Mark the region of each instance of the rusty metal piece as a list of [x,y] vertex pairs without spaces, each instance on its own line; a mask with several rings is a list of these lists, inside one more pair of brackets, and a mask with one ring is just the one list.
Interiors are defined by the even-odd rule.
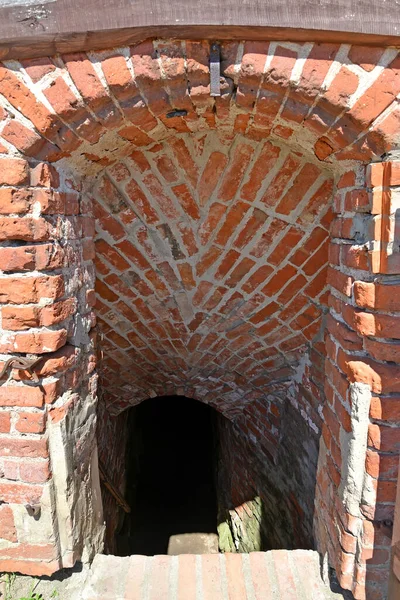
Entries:
[[102,466],[99,461],[99,474],[101,483],[104,485],[114,498],[119,506],[127,513],[131,513],[131,508],[114,485],[107,476]]
[[37,520],[40,516],[41,512],[41,505],[39,504],[26,504],[25,507],[29,515],[35,517]]
[[31,373],[33,381],[38,382],[39,379],[36,373],[31,370],[42,358],[42,356],[29,356],[24,357],[10,357],[4,364],[0,372],[0,380],[9,369],[10,368],[21,370],[27,370]]
[[170,118],[187,116],[187,110],[185,109],[176,109],[171,111],[166,114],[166,118]]
[[210,51],[210,95],[213,97],[217,97],[221,95],[220,86],[221,67],[220,62],[220,46],[216,43],[212,43]]

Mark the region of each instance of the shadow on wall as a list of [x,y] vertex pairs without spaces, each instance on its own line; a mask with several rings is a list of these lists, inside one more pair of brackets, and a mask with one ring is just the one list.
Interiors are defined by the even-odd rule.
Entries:
[[313,533],[313,516],[319,441],[319,435],[308,426],[287,398],[283,402],[279,441],[273,457],[261,436],[245,435],[246,416],[233,424],[218,415],[219,450],[218,463],[218,483],[217,487],[219,511],[218,515],[220,546],[223,551],[244,552],[282,548],[289,549],[301,548],[306,549],[315,549]]

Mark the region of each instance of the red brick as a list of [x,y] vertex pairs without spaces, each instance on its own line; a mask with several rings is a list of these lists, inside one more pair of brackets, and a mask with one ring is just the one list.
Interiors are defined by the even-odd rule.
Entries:
[[45,483],[51,477],[50,464],[49,460],[39,460],[27,462],[23,460],[20,465],[19,470],[20,475],[20,479],[24,482],[36,484],[41,483]]
[[93,65],[84,53],[64,55],[63,59],[70,74],[77,88],[88,106],[97,113],[107,105],[112,103],[108,94],[97,75]]
[[338,291],[347,296],[351,296],[351,291],[353,282],[353,278],[335,269],[329,268],[327,281],[329,285],[330,285]]
[[39,408],[43,406],[44,400],[44,394],[40,387],[36,387],[24,385],[7,385],[3,384],[0,388],[0,406],[7,407],[15,406],[28,407],[35,407]]
[[42,561],[40,562],[36,562],[31,560],[5,559],[0,558],[0,567],[3,572],[17,572],[32,576],[42,576],[46,575],[50,576],[61,568],[61,563],[59,559],[47,562]]
[[280,202],[276,208],[276,212],[286,215],[289,215],[297,206],[309,188],[313,185],[320,173],[319,169],[315,165],[308,163],[302,168],[300,172],[294,180],[292,185]]
[[137,146],[146,146],[150,144],[153,140],[152,138],[147,135],[147,134],[137,127],[133,125],[121,128],[118,133],[123,139],[130,141],[133,144]]
[[21,63],[25,70],[35,84],[47,74],[55,70],[56,67],[50,59],[46,57],[41,58],[28,59],[21,61]]
[[[117,269],[117,271],[122,272],[126,271],[130,266],[128,262],[124,258],[116,249],[103,240],[100,239],[96,241],[96,251],[100,253],[105,259]],[[124,243],[129,244],[129,241]]]
[[63,78],[60,76],[51,81],[49,87],[43,90],[43,92],[57,114],[61,116],[67,122],[75,122],[89,115],[79,100],[74,94],[71,89]]
[[16,543],[18,541],[17,534],[14,521],[14,517],[12,509],[8,506],[4,504],[0,506],[0,537],[10,542]]
[[229,239],[236,229],[237,225],[242,222],[244,216],[251,206],[246,203],[241,201],[234,202],[234,204],[226,214],[225,219],[215,239],[216,244],[225,245]]
[[146,176],[142,179],[150,195],[157,203],[165,216],[171,219],[177,218],[178,214],[174,204],[172,201],[171,197],[167,195],[157,178],[151,174]]
[[209,201],[215,189],[226,166],[228,159],[226,155],[219,152],[213,152],[210,156],[201,176],[198,187],[200,204],[202,207]]
[[2,445],[0,449],[0,456],[13,457],[36,458],[46,458],[48,455],[48,450],[47,441],[44,439],[32,439],[26,438],[4,437],[2,440]]
[[218,193],[218,198],[223,201],[229,201],[233,199],[237,191],[244,174],[249,164],[254,151],[250,145],[242,143],[238,145],[235,149],[234,155],[230,161],[220,186]]
[[206,600],[219,600],[223,597],[222,584],[222,580],[220,570],[220,558],[218,554],[210,554],[201,556],[201,571],[203,595]]
[[171,188],[178,199],[181,205],[184,210],[191,218],[196,220],[200,219],[199,209],[195,200],[187,185],[185,184],[181,184]]
[[268,262],[273,265],[277,266],[286,258],[290,256],[292,251],[298,244],[304,235],[302,231],[294,227],[289,227],[285,233],[281,241],[277,244],[275,248],[268,257]]
[[184,171],[189,181],[194,188],[196,187],[199,175],[198,168],[191,155],[183,139],[179,138],[173,138],[168,141],[175,155],[176,160],[179,165]]
[[248,181],[243,186],[241,190],[241,198],[250,201],[255,200],[257,194],[266,176],[274,167],[280,154],[280,148],[272,145],[270,142],[266,142],[262,148],[260,153],[249,175]]
[[45,414],[41,412],[36,413],[30,412],[19,412],[17,421],[15,426],[16,430],[22,433],[34,433],[38,434],[43,432],[45,428]]
[[211,266],[218,259],[222,252],[222,250],[215,246],[211,246],[208,251],[207,250],[201,259],[197,264],[196,271],[197,275],[201,277]]
[[51,237],[48,224],[43,218],[37,218],[5,217],[0,217],[0,241],[15,240],[34,242],[46,241]]
[[200,228],[199,233],[200,240],[203,245],[207,244],[207,243],[215,231],[216,227],[222,219],[226,211],[226,206],[220,203],[216,202],[210,205],[206,219],[203,222]]
[[400,443],[399,428],[385,426],[385,425],[370,424],[368,431],[368,445],[378,450],[385,452],[389,452],[398,453],[400,450]]
[[[145,222],[152,224],[157,223],[159,219],[155,211],[150,204],[148,200],[136,182],[132,179],[127,185],[125,189],[127,194],[134,204],[136,209],[138,210],[139,214],[143,216]],[[113,210],[113,207],[111,212],[117,213],[119,210],[119,201]],[[106,191],[105,201],[106,199],[108,195],[108,190]]]
[[378,283],[371,283],[356,281],[354,284],[354,296],[357,306],[364,308],[375,309],[389,311],[400,311],[400,285],[386,285]]
[[371,418],[389,422],[400,422],[400,397],[381,398],[373,396],[371,400],[370,413]]
[[41,213],[45,215],[52,215],[56,214],[67,215],[75,215],[79,214],[79,195],[75,192],[60,192],[42,189],[44,190],[35,190],[33,196],[33,202],[40,204]]
[[46,163],[38,163],[35,167],[31,167],[30,174],[30,185],[34,186],[50,188],[57,188],[60,182],[58,172],[53,166]]
[[250,217],[238,235],[234,242],[234,246],[239,249],[241,249],[249,243],[253,239],[257,232],[267,220],[268,216],[265,212],[258,209],[254,208],[252,213]]
[[44,298],[48,298],[54,300],[59,299],[64,293],[64,282],[62,276],[56,275],[54,276],[22,277],[21,278],[15,277],[0,278],[0,303],[7,303],[23,304],[27,303],[37,303]]
[[354,171],[348,171],[342,175],[337,184],[337,186],[339,189],[356,186],[355,185],[356,181],[356,175]]
[[363,128],[368,127],[373,120],[389,106],[400,91],[400,58],[396,57],[388,67],[384,69],[379,76],[357,101],[354,106],[350,109],[349,114],[352,120],[359,124]]
[[359,83],[359,79],[357,75],[344,66],[342,66],[339,72],[335,77],[323,97],[323,102],[329,102],[329,110],[337,110],[346,106],[351,95],[357,90]]
[[177,181],[178,175],[174,164],[167,156],[163,155],[158,157],[157,157],[156,161],[157,167],[161,174],[167,182],[171,183]]
[[0,263],[3,271],[22,271],[49,270],[62,267],[64,258],[62,249],[58,246],[51,244],[30,245],[18,246],[6,246],[0,248]]
[[125,597],[130,600],[139,600],[142,593],[142,588],[145,576],[146,570],[146,560],[147,560],[145,556],[134,556],[131,560],[128,568],[126,584]]
[[287,185],[293,176],[300,164],[300,161],[294,155],[289,155],[285,160],[283,165],[267,188],[261,200],[263,202],[269,207],[275,207],[278,203]]
[[71,298],[46,307],[37,307],[33,306],[25,307],[18,307],[6,306],[1,310],[3,327],[5,329],[17,331],[27,329],[31,327],[37,327],[53,325],[65,320],[69,316],[74,313],[76,302],[74,298]]
[[261,291],[268,297],[275,295],[279,290],[285,286],[290,279],[296,275],[296,269],[291,265],[287,265],[275,273],[275,274],[267,284]]
[[237,99],[238,105],[247,108],[251,108],[254,104],[254,91],[258,89],[264,71],[269,49],[269,42],[253,42],[252,41],[244,43],[243,56],[241,63]]
[[367,352],[376,360],[400,363],[400,343],[394,343],[382,342],[365,338],[364,341],[364,347]]
[[398,367],[394,365],[384,364],[374,361],[368,358],[363,359],[359,357],[347,355],[339,349],[338,356],[338,364],[340,368],[347,376],[349,381],[369,384],[373,393],[381,394],[398,393],[400,390],[400,375]]
[[225,553],[226,569],[226,574],[228,582],[228,588],[229,600],[240,600],[246,597],[247,594],[243,571],[242,554],[238,553]]
[[4,67],[0,66],[0,88],[1,92],[8,100],[16,108],[26,117],[32,121],[38,131],[49,134],[54,122],[54,116],[50,112],[34,95],[17,76],[14,72]]
[[192,555],[180,555],[179,558],[178,586],[177,593],[177,600],[196,600],[196,556]]
[[113,95],[119,100],[126,100],[137,94],[137,87],[133,81],[124,56],[118,55],[105,59],[102,63],[102,69],[107,81],[107,83]]
[[383,454],[379,452],[368,449],[366,457],[366,470],[371,476],[375,478],[396,480],[398,471],[398,465],[399,459],[398,454]]
[[28,212],[31,207],[33,193],[30,189],[7,188],[0,188],[0,213],[5,215],[8,214],[22,214]]
[[250,253],[258,258],[268,255],[271,245],[275,242],[277,237],[287,228],[287,223],[280,219],[277,218],[273,219],[268,228],[262,235],[259,242],[255,246]]
[[382,48],[377,48],[365,46],[352,45],[349,51],[348,56],[353,63],[361,66],[365,70],[369,72],[374,69],[382,55],[384,51]]
[[230,287],[236,286],[250,270],[254,266],[255,262],[245,256],[242,260],[233,270],[226,281],[226,285]]
[[9,412],[5,412],[1,411],[0,414],[0,433],[8,433],[10,432],[11,422],[11,413]]
[[0,157],[0,185],[26,185],[29,181],[28,162],[22,159]]
[[21,123],[15,120],[8,122],[2,131],[3,138],[19,150],[22,154],[42,160],[56,161],[64,156],[57,146],[53,145],[30,128],[26,127]]
[[333,180],[327,179],[314,194],[309,201],[298,218],[299,223],[305,226],[315,222],[316,217],[327,207],[331,200],[333,189]]

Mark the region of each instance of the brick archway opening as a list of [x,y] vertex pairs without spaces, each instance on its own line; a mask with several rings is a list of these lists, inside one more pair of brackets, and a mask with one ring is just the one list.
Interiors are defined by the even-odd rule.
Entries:
[[[125,426],[120,426],[121,445],[125,443],[125,465],[121,473],[113,472],[113,481],[119,481],[118,489],[125,489],[125,497],[132,511],[124,514],[117,531],[112,531],[115,520],[115,506],[111,506],[110,514],[104,514],[107,525],[106,538],[114,545],[106,547],[107,552],[123,556],[189,553],[193,554],[218,552],[217,523],[217,497],[215,488],[217,468],[217,434],[216,413],[209,406],[182,396],[164,396],[147,400],[123,413]],[[103,431],[99,430],[99,440]],[[100,454],[101,462],[105,458]],[[114,542],[113,534],[117,534]]]
[[[396,187],[400,181],[397,162],[386,160],[397,144],[399,70],[397,49],[360,49],[326,44],[231,42],[222,43],[221,97],[209,96],[209,43],[155,40],[132,48],[5,64],[0,67],[1,116],[1,199],[2,333],[0,349],[6,369],[1,388],[1,429],[7,446],[2,460],[3,532],[2,568],[44,575],[101,550],[104,531],[95,437],[97,409],[112,450],[118,440],[118,415],[147,398],[174,393],[201,400],[221,412],[233,426],[231,464],[247,451],[253,465],[248,474],[254,488],[268,488],[271,522],[280,524],[273,544],[288,547],[306,543],[327,555],[343,586],[362,599],[366,583],[376,595],[385,587],[394,505],[398,443],[392,436],[399,422],[392,397],[399,393],[395,329],[400,308],[396,297],[399,249],[395,242]],[[40,505],[42,517],[39,524],[28,516]],[[17,362],[33,353],[41,363]]]
[[[280,140],[261,140],[217,129],[210,132],[178,133],[129,153],[82,183],[83,194],[92,204],[96,219],[95,254],[100,388],[109,415],[115,415],[151,396],[181,393],[209,404],[231,422],[233,428],[221,427],[224,438],[221,477],[226,480],[220,514],[226,529],[225,549],[276,547],[312,548],[315,487],[321,417],[317,408],[323,395],[323,334],[328,295],[326,274],[335,172],[320,165],[318,159]],[[269,540],[264,545],[232,538],[237,518],[246,538],[257,517],[263,524],[255,535]],[[114,442],[111,438],[100,443],[105,455]],[[252,516],[246,523],[245,510]]]

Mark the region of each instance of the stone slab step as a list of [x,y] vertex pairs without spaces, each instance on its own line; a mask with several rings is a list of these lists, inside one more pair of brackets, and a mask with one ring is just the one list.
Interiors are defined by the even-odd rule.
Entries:
[[151,557],[143,556],[118,557],[107,555],[97,555],[93,562],[89,578],[81,596],[81,600],[343,600],[344,596],[339,592],[332,591],[321,579],[319,556],[317,552],[306,550],[275,550],[266,552],[256,552],[248,554],[223,554],[166,556],[160,555]]

